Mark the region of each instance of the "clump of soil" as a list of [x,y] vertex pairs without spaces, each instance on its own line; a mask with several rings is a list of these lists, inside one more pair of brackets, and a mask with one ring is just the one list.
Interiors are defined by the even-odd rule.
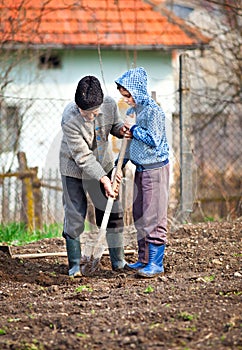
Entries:
[[[71,279],[67,276],[67,257],[55,257],[28,259],[14,259],[0,251],[0,349],[30,350],[121,349],[179,349],[183,350],[204,349],[242,349],[241,329],[242,325],[241,300],[242,295],[241,282],[241,234],[242,220],[231,222],[204,223],[195,225],[183,225],[170,234],[164,262],[166,275],[150,279],[137,278],[134,273],[116,272],[111,271],[109,257],[103,255],[100,268],[94,276]],[[47,239],[21,247],[12,247],[12,253],[17,254],[65,251],[64,240],[60,239]],[[135,262],[137,257],[136,253],[125,257],[128,262]],[[128,242],[135,242],[135,234]],[[125,248],[136,248],[135,244]]]

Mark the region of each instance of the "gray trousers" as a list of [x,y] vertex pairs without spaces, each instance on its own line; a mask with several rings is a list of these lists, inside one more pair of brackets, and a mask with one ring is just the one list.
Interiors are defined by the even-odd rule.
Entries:
[[135,172],[134,191],[133,216],[137,234],[139,261],[146,263],[148,262],[148,243],[158,244],[159,245],[166,244],[167,240],[167,214],[169,191],[169,164],[168,164],[160,168],[139,172]]
[[[95,180],[84,180],[66,176],[62,176],[63,198],[63,204],[65,217],[64,218],[64,222],[63,235],[68,234],[71,238],[78,239],[83,231],[87,212],[87,193],[88,193],[94,205],[95,209],[96,224],[100,228],[107,201],[104,193],[104,189],[100,182]],[[123,211],[121,203],[119,200],[115,200],[111,214],[108,223],[107,232],[122,232],[123,228]]]

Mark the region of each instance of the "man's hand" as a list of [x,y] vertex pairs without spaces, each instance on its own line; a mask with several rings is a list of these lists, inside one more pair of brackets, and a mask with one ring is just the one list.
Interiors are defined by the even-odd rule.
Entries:
[[106,176],[103,176],[100,180],[100,181],[103,185],[105,190],[105,194],[108,198],[109,197],[115,198],[115,193],[112,188],[112,184],[110,179]]

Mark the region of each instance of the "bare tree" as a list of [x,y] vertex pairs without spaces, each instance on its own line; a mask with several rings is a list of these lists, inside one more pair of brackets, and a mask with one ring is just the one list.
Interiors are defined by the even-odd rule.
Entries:
[[[31,84],[35,83],[41,80],[41,70],[37,70],[39,63],[43,69],[48,63],[48,59],[51,55],[52,50],[46,48],[43,44],[43,36],[40,29],[46,15],[54,11],[53,7],[49,6],[53,0],[44,0],[36,7],[28,0],[10,1],[4,0],[0,0],[0,10],[1,14],[0,31],[0,133],[0,141],[1,171],[10,171],[17,154],[21,137],[24,120],[28,110],[32,107],[34,102],[29,93]],[[25,91],[29,92],[27,98],[24,99]]]

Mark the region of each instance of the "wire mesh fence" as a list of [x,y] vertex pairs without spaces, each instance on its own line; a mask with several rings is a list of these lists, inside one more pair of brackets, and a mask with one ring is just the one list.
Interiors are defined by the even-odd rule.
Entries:
[[[242,216],[242,173],[241,160],[242,162],[241,143],[242,133],[240,117],[234,115],[229,118],[223,118],[206,123],[209,117],[205,117],[197,116],[192,119],[192,143],[190,146],[192,151],[193,193],[193,204],[191,216],[194,220],[215,219],[225,218],[230,219]],[[177,162],[174,169],[175,177],[174,187],[175,185],[174,196],[179,198],[180,173],[179,162]],[[177,117],[173,120],[174,133],[179,130],[179,118]],[[173,146],[179,151],[179,145],[177,139]]]
[[241,146],[242,129],[241,118],[237,115],[225,115],[212,121],[208,116],[202,118],[201,116],[194,118],[193,128],[194,142],[194,157],[197,168],[197,192],[198,200],[197,205],[204,209],[208,216],[215,213],[217,217],[232,217],[241,216],[241,210],[242,170],[241,163],[242,159]]
[[[29,226],[35,228],[39,221],[43,223],[62,222],[63,218],[61,177],[58,168],[58,156],[61,137],[61,129],[60,124],[62,111],[68,101],[62,100],[47,99],[43,100],[39,99],[32,100],[9,97],[1,98],[0,116],[0,203],[1,223],[5,224],[14,221],[22,221],[24,216],[30,215],[32,221]],[[241,194],[242,164],[241,141],[242,137],[241,118],[235,114],[214,119],[207,115],[191,115],[191,145],[193,160],[192,166],[193,176],[193,203],[191,215],[191,219],[198,220],[203,220],[210,217],[217,218],[241,216]],[[179,133],[179,116],[174,116],[172,125],[173,131],[172,166],[173,172],[170,197],[169,219],[171,223],[179,216],[180,204],[180,170],[179,147],[180,142]],[[132,224],[132,205],[131,201],[133,171],[128,170],[124,181],[123,194],[123,202],[126,207],[125,220],[127,224]],[[26,158],[26,168],[21,169],[18,156],[22,152]],[[113,148],[117,152],[119,146],[116,140],[112,138]],[[23,206],[24,201],[31,204]]]

